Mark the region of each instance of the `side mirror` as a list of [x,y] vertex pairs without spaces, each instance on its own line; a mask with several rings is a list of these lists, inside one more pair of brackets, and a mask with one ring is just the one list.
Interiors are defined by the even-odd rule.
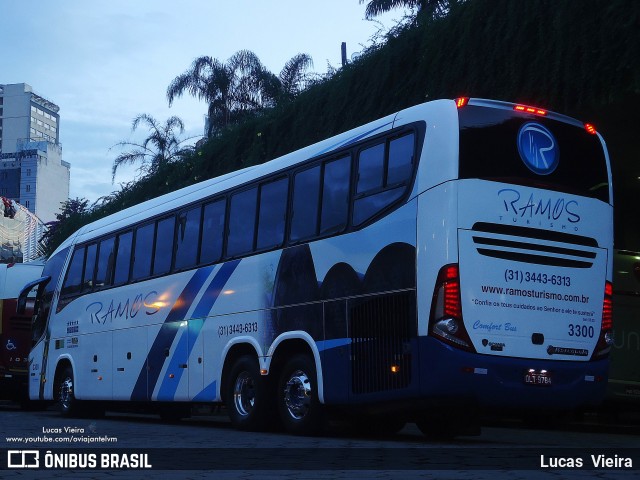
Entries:
[[21,315],[25,314],[28,295],[33,289],[34,287],[39,286],[43,287],[51,280],[51,276],[45,276],[33,281],[26,284],[21,291],[18,297],[17,304],[17,314]]

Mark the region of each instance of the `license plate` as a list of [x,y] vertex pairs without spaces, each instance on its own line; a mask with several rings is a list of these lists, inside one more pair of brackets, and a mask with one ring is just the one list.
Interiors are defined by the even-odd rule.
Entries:
[[546,371],[527,371],[524,375],[524,383],[528,385],[543,386],[552,386],[552,378],[550,373]]

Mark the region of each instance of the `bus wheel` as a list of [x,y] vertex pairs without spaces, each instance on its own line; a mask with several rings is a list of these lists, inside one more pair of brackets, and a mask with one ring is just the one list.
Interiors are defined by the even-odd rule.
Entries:
[[283,425],[289,433],[301,435],[314,435],[319,433],[324,425],[324,409],[318,398],[317,378],[315,364],[309,355],[297,355],[288,361],[283,369],[278,386],[277,398],[278,408]]
[[265,380],[260,376],[258,359],[248,354],[237,359],[231,369],[227,382],[225,399],[228,412],[232,423],[237,429],[254,431],[264,429],[267,422],[268,411],[266,412],[267,404]]
[[65,417],[70,417],[78,415],[80,410],[79,403],[76,399],[74,393],[74,382],[73,371],[71,367],[67,365],[61,372],[59,376],[56,385],[57,398],[60,406],[61,415]]

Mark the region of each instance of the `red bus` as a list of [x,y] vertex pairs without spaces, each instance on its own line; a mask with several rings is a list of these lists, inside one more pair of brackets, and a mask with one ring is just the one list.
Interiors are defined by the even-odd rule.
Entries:
[[0,398],[12,400],[26,400],[28,396],[27,377],[28,357],[31,346],[31,318],[33,310],[33,299],[29,299],[25,313],[19,316],[16,311],[18,294],[25,284],[40,277],[43,269],[43,263],[34,262],[32,263],[0,264]]

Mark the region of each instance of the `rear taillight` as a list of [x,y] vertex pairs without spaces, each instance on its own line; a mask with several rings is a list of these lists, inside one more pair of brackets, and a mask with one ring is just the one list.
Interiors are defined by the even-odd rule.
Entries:
[[441,267],[436,283],[433,296],[429,328],[429,334],[451,345],[468,351],[475,352],[473,345],[463,323],[460,288],[459,269],[457,263]]
[[613,326],[613,292],[612,283],[607,281],[605,284],[605,289],[603,303],[601,329],[600,336],[592,357],[592,360],[604,358],[609,354],[613,343],[613,334],[612,330]]
[[537,115],[541,116],[545,116],[547,115],[547,111],[543,109],[526,105],[520,105],[520,104],[514,106],[514,110],[520,112],[528,113]]

